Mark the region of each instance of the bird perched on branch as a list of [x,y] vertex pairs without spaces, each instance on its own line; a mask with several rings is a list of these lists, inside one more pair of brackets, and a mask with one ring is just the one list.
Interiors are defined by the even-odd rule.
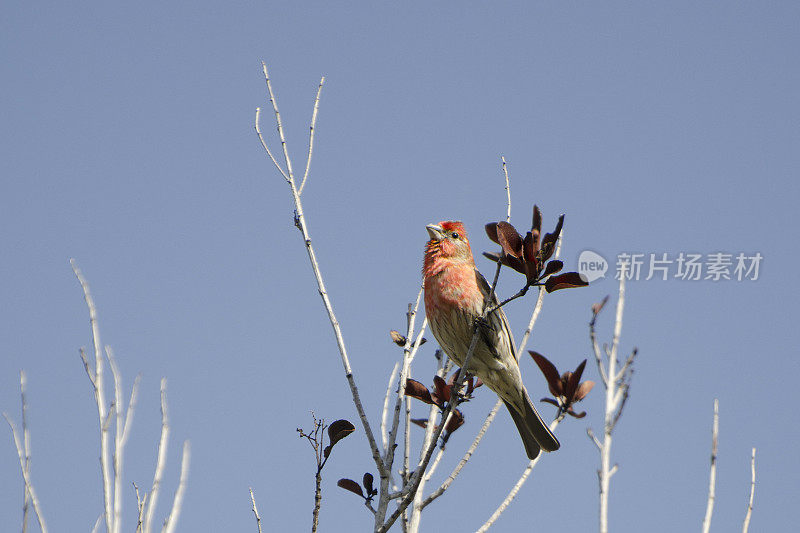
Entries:
[[[478,326],[478,340],[465,370],[478,377],[504,401],[522,438],[527,455],[531,459],[537,457],[540,450],[553,451],[559,448],[559,442],[546,425],[534,407],[523,385],[514,342],[506,316],[500,307],[481,320],[492,288],[477,270],[467,235],[462,222],[446,221],[425,226],[431,239],[426,243],[423,269],[425,310],[431,330],[445,353],[459,366],[463,366],[475,330],[476,318]],[[489,306],[498,303],[494,297]]]

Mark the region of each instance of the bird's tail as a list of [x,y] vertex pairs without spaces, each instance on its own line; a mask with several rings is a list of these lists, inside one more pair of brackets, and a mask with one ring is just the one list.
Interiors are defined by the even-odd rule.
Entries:
[[536,410],[526,392],[523,391],[524,397],[523,406],[525,411],[523,415],[511,404],[507,401],[504,402],[511,415],[523,441],[528,458],[533,459],[537,457],[541,448],[549,452],[557,450],[560,446],[559,442],[544,422]]

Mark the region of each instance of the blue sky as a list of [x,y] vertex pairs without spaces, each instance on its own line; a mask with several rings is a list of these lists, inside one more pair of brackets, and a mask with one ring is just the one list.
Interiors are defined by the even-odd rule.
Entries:
[[[279,531],[305,530],[311,522],[314,458],[294,429],[310,426],[310,414],[357,421],[336,349],[293,218],[287,187],[263,153],[252,131],[254,109],[267,104],[259,60],[269,63],[294,158],[302,160],[315,88],[325,74],[312,175],[304,196],[308,222],[369,415],[376,423],[388,374],[398,354],[387,333],[403,327],[406,304],[416,296],[427,222],[463,219],[476,252],[494,249],[480,228],[506,216],[500,155],[507,157],[513,192],[512,221],[525,228],[533,202],[541,207],[548,228],[565,212],[564,259],[574,269],[580,251],[592,249],[612,261],[618,252],[763,254],[758,281],[630,281],[621,350],[640,347],[631,398],[616,432],[610,518],[614,531],[682,531],[700,527],[705,507],[713,398],[720,398],[720,451],[714,531],[739,529],[749,493],[749,449],[758,447],[754,531],[780,530],[797,521],[800,424],[789,393],[799,366],[791,333],[797,322],[795,203],[799,200],[800,87],[796,3],[573,3],[501,2],[483,4],[268,2],[11,3],[0,23],[2,122],[0,309],[0,408],[18,418],[18,370],[27,370],[34,478],[51,530],[90,529],[101,509],[96,412],[77,348],[90,342],[87,312],[67,260],[74,256],[93,286],[104,340],[114,348],[128,386],[142,372],[140,401],[127,454],[126,482],[150,483],[159,428],[158,385],[166,375],[173,428],[165,491],[175,490],[181,440],[193,442],[192,466],[180,531],[255,531],[247,490],[252,485],[262,511]],[[598,388],[582,404],[589,416],[558,428],[563,449],[543,460],[495,530],[584,530],[596,527],[598,456],[584,429],[601,425],[602,403]],[[503,412],[452,490],[425,511],[422,528],[470,531],[487,519],[526,464],[510,419]],[[531,342],[563,371],[589,356],[589,306],[617,288],[612,278],[583,289],[550,294]],[[371,518],[354,496],[334,486],[338,477],[359,477],[373,466],[361,429],[340,444],[325,470],[322,531],[367,530]],[[11,438],[0,438],[0,515],[16,528],[23,488]],[[442,473],[452,467],[495,399],[484,389],[466,411],[467,424],[452,437]],[[532,297],[509,306],[510,323],[520,335],[534,302]],[[545,396],[546,385],[530,359],[521,366],[532,397]],[[431,342],[420,355],[414,375],[429,383],[433,366]],[[506,273],[499,292],[512,295],[518,281]],[[601,335],[610,338],[612,308],[600,320]],[[126,524],[133,524],[133,489],[125,502]]]

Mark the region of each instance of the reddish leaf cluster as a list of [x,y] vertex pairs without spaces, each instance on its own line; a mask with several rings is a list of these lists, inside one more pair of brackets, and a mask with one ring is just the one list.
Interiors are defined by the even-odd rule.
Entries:
[[[435,405],[444,410],[451,397],[454,383],[459,371],[455,371],[447,382],[440,376],[434,376],[432,391],[418,381],[411,379],[406,380],[405,394],[431,405]],[[452,413],[445,426],[442,441],[446,443],[450,435],[464,424],[465,419],[463,413],[456,408]],[[469,375],[466,380],[466,386],[463,401],[468,400],[475,389],[484,384],[479,378]],[[428,424],[428,419],[412,419],[411,422],[421,427],[426,428]]]
[[492,241],[500,245],[502,249],[500,254],[484,253],[486,257],[509,267],[526,276],[527,286],[537,284],[547,277],[544,285],[548,293],[565,288],[587,286],[588,284],[576,271],[556,275],[563,267],[563,262],[559,260],[550,260],[555,251],[557,242],[563,226],[564,215],[560,216],[553,233],[547,233],[541,239],[541,227],[542,217],[538,207],[534,204],[532,226],[523,239],[512,224],[505,221],[487,224],[485,228],[488,236]]
[[362,492],[362,486],[350,479],[346,478],[340,479],[337,483],[338,486],[347,490],[363,498],[369,503],[378,492],[373,485],[374,479],[372,473],[365,473],[362,482],[364,489]]
[[[428,404],[436,405],[443,410],[450,400],[455,379],[459,371],[455,371],[447,382],[440,376],[434,376],[433,381],[433,390],[431,391],[421,382],[411,379],[406,380],[405,394]],[[465,401],[471,398],[474,390],[484,384],[479,378],[469,375],[466,380],[466,388],[464,392],[464,398],[460,401]]]
[[555,398],[543,398],[542,401],[555,405],[564,412],[576,418],[583,418],[587,412],[576,413],[573,409],[573,404],[582,400],[594,386],[594,381],[579,382],[587,361],[585,359],[578,366],[574,372],[567,371],[560,375],[554,365],[542,355],[533,351],[529,352],[547,380],[549,389]]

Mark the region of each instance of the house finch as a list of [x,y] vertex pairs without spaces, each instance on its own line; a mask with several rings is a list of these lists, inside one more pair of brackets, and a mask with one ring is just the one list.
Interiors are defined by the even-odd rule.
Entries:
[[[486,280],[476,269],[469,241],[462,222],[445,221],[425,227],[431,238],[426,244],[423,270],[426,314],[432,332],[446,355],[462,367],[473,336],[475,320],[482,314],[491,290]],[[560,445],[536,411],[523,385],[514,342],[507,319],[502,309],[498,309],[479,322],[479,338],[466,370],[479,378],[504,401],[522,438],[529,459],[535,458],[541,449],[554,452]]]

